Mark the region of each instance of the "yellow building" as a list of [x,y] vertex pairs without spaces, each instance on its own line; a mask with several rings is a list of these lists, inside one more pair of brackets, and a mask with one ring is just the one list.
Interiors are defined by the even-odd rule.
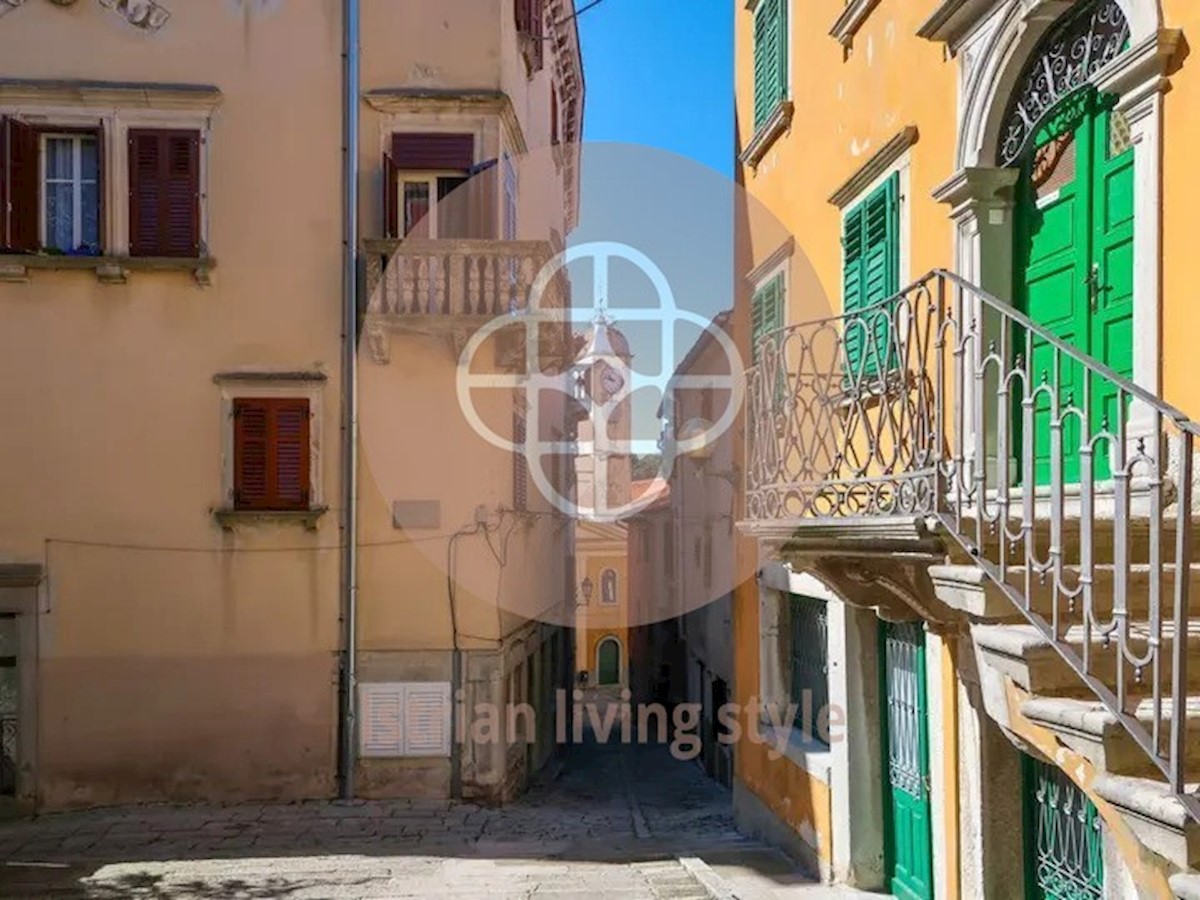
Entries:
[[[510,797],[552,751],[551,715],[479,738],[450,709],[524,702],[545,711],[570,676],[568,632],[533,613],[570,606],[572,532],[527,483],[523,457],[487,443],[458,416],[454,382],[463,341],[486,320],[525,305],[531,267],[557,251],[574,218],[584,86],[571,0],[346,0],[342,3],[0,3],[0,248],[0,407],[7,423],[0,447],[0,720],[4,734],[1,791],[27,809],[157,800],[324,797],[333,794]],[[478,402],[518,441],[527,407],[508,395]],[[566,432],[565,409],[540,419]]]
[[1200,849],[1199,758],[1193,558],[1196,353],[1188,274],[1197,179],[1187,173],[1200,143],[1200,81],[1187,51],[1189,31],[1200,27],[1200,7],[1180,0],[817,0],[758,0],[735,4],[739,174],[748,199],[739,221],[740,322],[751,367],[746,427],[742,562],[759,573],[735,601],[736,699],[778,710],[807,699],[818,715],[806,722],[751,709],[746,722],[760,727],[739,745],[735,800],[742,823],[782,841],[825,878],[915,898],[1193,896]]

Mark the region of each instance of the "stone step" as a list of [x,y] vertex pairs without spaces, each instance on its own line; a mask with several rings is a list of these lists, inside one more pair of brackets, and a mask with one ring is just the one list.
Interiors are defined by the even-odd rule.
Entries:
[[[930,566],[929,574],[938,598],[949,606],[977,619],[1019,622],[1025,617],[996,582],[978,566],[970,564]],[[1154,570],[1147,564],[1131,564],[1126,571],[1126,609],[1132,618],[1148,619],[1153,575],[1157,570],[1160,579],[1159,594],[1164,616],[1169,618],[1174,608],[1175,566],[1163,566]],[[1048,619],[1057,603],[1061,622],[1082,622],[1084,601],[1081,591],[1072,599],[1063,592],[1078,592],[1081,584],[1079,568],[1069,568],[1064,571],[1061,589],[1056,593],[1053,577],[1034,574],[1031,580],[1031,607]],[[1096,564],[1091,571],[1094,616],[1102,622],[1111,619],[1117,571],[1111,564]],[[1023,596],[1027,588],[1025,567],[1009,567],[1006,582]],[[1191,566],[1191,591],[1200,591],[1200,565]]]
[[[1161,777],[1161,771],[1136,742],[1114,714],[1099,701],[1057,697],[1035,697],[1022,704],[1021,710],[1025,717],[1055,733],[1062,742],[1108,773],[1156,778]],[[1186,771],[1200,771],[1200,695],[1186,698],[1186,722],[1185,763]],[[1153,722],[1155,714],[1153,700],[1144,698],[1132,711],[1132,715],[1149,728]],[[1164,744],[1169,738],[1172,703],[1167,697],[1163,702],[1161,717]]]
[[1200,824],[1193,814],[1200,811],[1200,785],[1188,784],[1184,797],[1176,796],[1165,781],[1105,773],[1093,782],[1096,793],[1120,812],[1141,842],[1148,848],[1181,869],[1194,869],[1200,867]]
[[[980,661],[1013,680],[1018,686],[1035,695],[1075,696],[1091,697],[1091,691],[1061,655],[1056,646],[1031,624],[976,624],[970,629]],[[1118,649],[1115,642],[1106,648],[1101,637],[1093,633],[1090,641],[1092,656],[1090,672],[1111,688],[1115,686]],[[1125,663],[1128,696],[1144,696],[1151,691],[1150,672],[1144,672],[1140,682],[1135,680],[1132,668]],[[1200,620],[1194,619],[1188,622],[1186,641],[1189,659],[1195,659],[1200,652]],[[1073,625],[1063,633],[1064,642],[1078,653],[1082,652],[1084,641],[1083,625]],[[1134,623],[1130,630],[1134,653],[1144,654],[1147,629],[1145,623]],[[1188,693],[1200,694],[1200,664],[1188,666]],[[1164,623],[1162,635],[1164,653],[1169,655],[1175,631],[1169,623]],[[1162,659],[1165,673],[1170,671],[1169,656]]]
[[1181,872],[1170,877],[1169,884],[1177,900],[1200,900],[1200,873],[1190,872]]

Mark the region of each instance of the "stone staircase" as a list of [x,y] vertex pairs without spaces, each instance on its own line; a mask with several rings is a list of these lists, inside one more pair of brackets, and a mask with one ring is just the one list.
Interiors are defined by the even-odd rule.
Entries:
[[[1028,610],[1048,628],[1039,627],[1001,586],[995,569],[989,574],[975,559],[999,560],[1000,544],[995,538],[978,543],[968,539],[953,547],[947,564],[930,566],[929,575],[938,599],[967,616],[978,665],[1002,677],[1027,696],[1018,706],[1021,716],[1091,763],[1098,773],[1093,785],[1096,795],[1118,810],[1142,844],[1180,871],[1170,881],[1177,896],[1200,899],[1200,821],[1193,817],[1200,802],[1200,784],[1187,783],[1183,797],[1172,791],[1160,767],[1117,714],[1096,695],[1094,682],[1113,692],[1119,679],[1124,679],[1125,715],[1163,745],[1169,739],[1173,706],[1169,693],[1156,705],[1153,686],[1164,682],[1147,669],[1140,674],[1122,658],[1115,637],[1113,604],[1120,568],[1124,568],[1128,649],[1142,656],[1152,640],[1152,582],[1157,573],[1163,598],[1173,596],[1176,566],[1150,563],[1148,522],[1132,520],[1126,566],[1114,564],[1112,523],[1096,522],[1092,540],[1092,626],[1088,626],[1079,566],[1064,566],[1059,577],[1027,567],[1020,543],[1009,545],[1002,582],[1027,600]],[[1184,706],[1184,770],[1200,776],[1200,661],[1188,668]],[[1069,520],[1059,534],[1060,559],[1080,559],[1080,530]],[[1184,639],[1189,660],[1200,660],[1200,613],[1187,619]],[[1194,547],[1187,575],[1193,591],[1200,590],[1200,548]],[[1172,621],[1161,622],[1162,646],[1170,647],[1177,638]],[[1049,527],[1040,525],[1032,541],[1037,548],[1050,547]],[[1069,661],[1064,648],[1083,661],[1092,684]],[[1174,547],[1174,529],[1164,528],[1160,539],[1165,547]],[[980,532],[970,520],[959,527],[969,534]]]

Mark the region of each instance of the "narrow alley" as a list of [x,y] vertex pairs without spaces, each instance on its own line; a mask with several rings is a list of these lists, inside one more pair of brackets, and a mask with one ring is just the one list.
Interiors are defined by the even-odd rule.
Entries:
[[852,897],[852,892],[811,885],[782,854],[736,832],[727,791],[705,776],[695,764],[674,759],[665,746],[588,745],[576,747],[563,766],[553,766],[524,798],[496,810],[442,801],[317,802],[287,805],[161,806],[57,814],[0,825],[0,895],[9,898],[172,898],[484,897],[714,898]]

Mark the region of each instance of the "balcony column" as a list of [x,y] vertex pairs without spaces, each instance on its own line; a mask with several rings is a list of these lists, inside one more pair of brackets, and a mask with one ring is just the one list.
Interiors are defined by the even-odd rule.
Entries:
[[[1014,189],[1020,172],[1013,168],[965,167],[934,189],[933,199],[949,205],[953,228],[955,274],[1010,304],[1013,296],[1014,228]],[[977,401],[982,395],[975,389],[974,374],[990,337],[997,334],[1000,323],[998,314],[985,312],[976,298],[957,298],[953,286],[947,286],[947,296],[951,312],[964,328],[976,325],[978,336],[965,346],[964,370],[952,383],[956,392],[954,403],[964,403],[962,435],[964,453],[969,468],[976,454],[974,438],[981,407]],[[986,430],[987,444],[983,450],[987,458],[989,484],[995,484],[995,423],[988,422]],[[993,371],[983,391],[995,392],[998,388]]]

